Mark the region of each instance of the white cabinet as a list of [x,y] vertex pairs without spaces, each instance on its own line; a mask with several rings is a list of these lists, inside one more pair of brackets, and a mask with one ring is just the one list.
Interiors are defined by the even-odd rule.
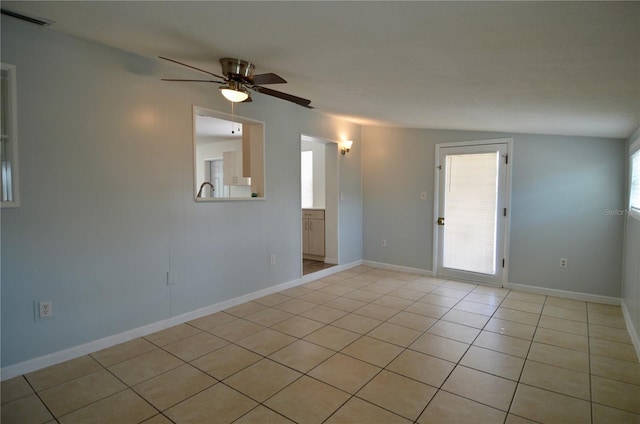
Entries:
[[242,151],[229,151],[227,152],[223,152],[223,181],[224,185],[251,185],[251,177],[243,177],[243,172]]
[[323,259],[325,255],[325,222],[324,218],[325,212],[324,210],[316,210],[302,209],[302,216],[303,248],[303,256],[313,259]]

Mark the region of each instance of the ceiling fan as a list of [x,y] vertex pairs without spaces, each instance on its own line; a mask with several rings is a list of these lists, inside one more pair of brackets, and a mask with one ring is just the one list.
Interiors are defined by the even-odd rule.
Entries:
[[220,91],[223,96],[232,103],[243,102],[252,102],[248,89],[264,94],[295,103],[306,108],[313,108],[310,104],[310,100],[264,87],[262,85],[287,83],[288,82],[281,77],[273,73],[258,74],[254,75],[255,66],[251,63],[244,60],[232,58],[222,58],[220,61],[223,76],[218,75],[203,69],[174,60],[160,55],[159,58],[165,60],[199,71],[220,79],[221,80],[179,79],[162,78],[163,81],[209,82],[210,83],[221,84]]

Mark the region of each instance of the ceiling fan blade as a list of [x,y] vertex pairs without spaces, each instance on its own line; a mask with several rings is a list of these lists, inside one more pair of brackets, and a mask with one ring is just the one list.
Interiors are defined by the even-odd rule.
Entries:
[[278,84],[287,83],[287,81],[281,77],[276,74],[272,73],[264,73],[266,74],[261,74],[249,76],[250,77],[244,78],[251,84],[257,85],[274,84]]
[[311,101],[303,98],[285,93],[267,88],[258,86],[253,87],[253,89],[261,93],[292,102],[297,104],[308,108],[312,108],[310,105]]
[[224,80],[225,78],[223,77],[203,69],[192,66],[172,59],[165,57],[161,56],[157,56],[161,59],[165,60],[184,66],[213,76]]
[[204,82],[211,83],[223,84],[227,83],[223,81],[205,80],[187,79],[175,79],[163,78],[160,80],[164,81],[168,81],[187,82]]

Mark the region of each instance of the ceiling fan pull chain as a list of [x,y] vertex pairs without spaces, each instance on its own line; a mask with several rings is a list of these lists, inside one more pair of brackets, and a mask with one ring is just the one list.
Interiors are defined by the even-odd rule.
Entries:
[[235,103],[233,102],[231,102],[231,125],[232,129],[231,130],[231,134],[235,134],[234,127],[235,122],[234,113],[234,107]]

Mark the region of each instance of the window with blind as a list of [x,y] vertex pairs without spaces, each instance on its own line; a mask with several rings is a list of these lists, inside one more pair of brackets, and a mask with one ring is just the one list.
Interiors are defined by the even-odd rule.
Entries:
[[15,77],[16,73],[15,66],[9,64],[1,63],[0,111],[0,202],[3,207],[12,207],[19,206],[18,197],[18,176],[17,167],[18,163],[17,148],[17,127],[16,104],[16,86]]
[[630,210],[636,213],[640,213],[640,149],[631,156],[631,173],[630,196]]

